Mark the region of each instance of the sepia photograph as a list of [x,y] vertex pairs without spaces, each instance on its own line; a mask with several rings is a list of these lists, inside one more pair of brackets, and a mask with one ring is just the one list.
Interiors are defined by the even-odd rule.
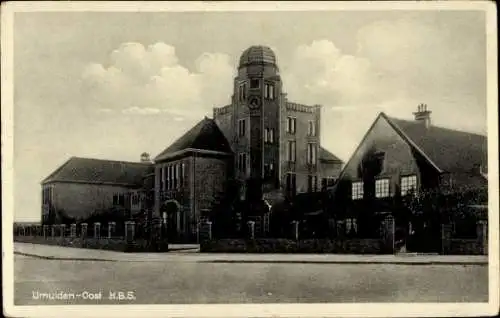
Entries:
[[392,316],[495,315],[499,311],[497,26],[495,3],[486,1],[462,2],[162,2],[14,2],[2,3],[2,218],[4,315],[14,317],[77,316],[261,317],[318,316]]

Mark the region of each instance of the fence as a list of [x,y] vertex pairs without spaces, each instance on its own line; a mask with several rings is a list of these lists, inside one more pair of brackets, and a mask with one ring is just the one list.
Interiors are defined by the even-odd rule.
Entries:
[[160,226],[151,225],[151,234],[147,224],[138,224],[133,221],[125,222],[110,222],[103,224],[96,222],[91,224],[83,223],[44,225],[18,225],[14,226],[14,241],[70,246],[102,249],[125,250],[142,250],[164,251],[168,249],[168,244],[165,233]]

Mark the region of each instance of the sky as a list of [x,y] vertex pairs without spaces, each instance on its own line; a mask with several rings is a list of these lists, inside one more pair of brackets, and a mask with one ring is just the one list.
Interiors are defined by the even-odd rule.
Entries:
[[251,45],[265,45],[274,49],[288,98],[295,102],[323,105],[321,138],[323,146],[346,161],[378,113],[383,111],[390,116],[411,119],[419,103],[426,103],[431,111],[433,124],[457,129],[486,134],[486,40],[484,11],[318,11],[314,12],[199,12],[128,13],[98,12],[16,13],[14,20],[14,202],[16,220],[40,220],[40,182],[71,156],[133,161],[138,161],[142,152],[147,151],[154,157],[205,115],[212,116],[212,107],[228,105],[232,91],[232,84],[240,54]]

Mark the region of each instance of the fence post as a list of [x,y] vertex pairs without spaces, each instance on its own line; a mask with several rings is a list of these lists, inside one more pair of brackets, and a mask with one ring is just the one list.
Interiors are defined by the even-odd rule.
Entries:
[[292,220],[292,231],[294,239],[297,241],[299,240],[299,221],[294,220],[293,222]]
[[44,239],[47,239],[48,235],[49,226],[47,225],[43,225],[43,233]]
[[60,236],[61,238],[65,236],[65,226],[67,225],[63,224],[60,224]]
[[479,220],[477,223],[477,233],[478,239],[481,245],[481,252],[484,256],[488,254],[488,238],[487,233],[488,235],[487,221],[483,220]]
[[75,238],[76,236],[76,230],[77,226],[76,223],[74,223],[70,225],[70,234],[71,238]]
[[108,225],[108,237],[109,239],[112,238],[113,233],[114,235],[116,223],[114,222],[109,222]]
[[451,246],[451,241],[452,225],[450,224],[442,224],[441,228],[442,248],[442,254],[448,254]]
[[135,238],[135,222],[133,221],[128,221],[126,222],[125,223],[125,233],[126,241],[129,242],[133,241]]
[[55,236],[55,226],[53,223],[51,226],[51,238],[53,239]]
[[81,235],[82,239],[85,239],[87,236],[88,227],[88,223],[81,223]]
[[99,239],[100,237],[100,232],[101,226],[100,222],[95,222],[94,225],[94,238]]
[[250,238],[250,239],[254,239],[255,237],[255,221],[248,221],[247,223],[249,228]]
[[395,225],[394,218],[390,215],[388,215],[383,222],[384,230],[384,239],[386,248],[389,253],[394,253],[395,251],[394,240],[395,242],[394,234],[395,236]]

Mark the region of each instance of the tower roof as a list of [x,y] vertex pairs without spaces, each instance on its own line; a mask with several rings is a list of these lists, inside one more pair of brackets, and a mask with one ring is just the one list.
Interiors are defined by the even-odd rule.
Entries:
[[239,68],[250,64],[271,64],[276,65],[276,58],[275,54],[268,46],[258,46],[252,46],[246,49],[242,54],[240,59]]

